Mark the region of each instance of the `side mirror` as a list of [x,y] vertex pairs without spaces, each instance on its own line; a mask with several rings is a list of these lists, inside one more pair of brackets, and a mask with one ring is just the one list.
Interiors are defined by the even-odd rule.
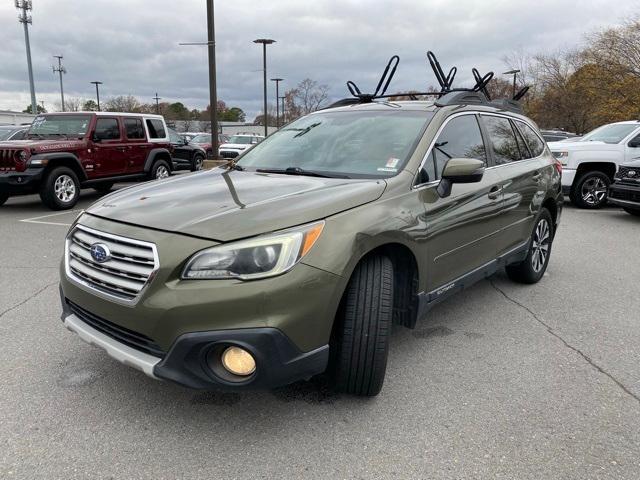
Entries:
[[97,143],[101,142],[101,138],[94,132],[91,137],[92,141],[96,143]]
[[640,139],[636,138],[637,139],[632,139],[628,144],[629,147],[632,148],[636,148],[640,147]]
[[453,183],[476,183],[482,180],[484,172],[484,162],[476,159],[466,158],[453,158],[448,160],[443,169],[440,183],[437,188],[438,195],[443,198],[448,197],[451,193]]

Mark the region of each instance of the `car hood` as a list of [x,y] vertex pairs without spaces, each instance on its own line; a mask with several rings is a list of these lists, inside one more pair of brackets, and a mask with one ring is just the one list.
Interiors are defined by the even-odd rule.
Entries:
[[619,145],[615,144],[609,144],[597,141],[568,141],[553,142],[549,142],[548,145],[551,151],[615,151],[619,150]]
[[34,153],[44,153],[58,150],[67,151],[71,149],[75,149],[82,148],[85,143],[81,140],[74,139],[68,140],[38,140],[28,139],[26,140],[15,140],[7,142],[0,142],[0,147],[5,146],[9,148],[23,148],[31,150]]
[[386,181],[323,178],[216,169],[212,171],[180,176],[168,180],[151,182],[117,191],[99,200],[88,209],[87,213],[104,218],[136,225],[195,236],[223,242],[265,233],[314,221],[375,200],[381,196],[386,186]]

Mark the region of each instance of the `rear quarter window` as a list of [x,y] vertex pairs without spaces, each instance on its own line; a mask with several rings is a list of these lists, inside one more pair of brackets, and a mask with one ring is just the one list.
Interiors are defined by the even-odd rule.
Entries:
[[535,132],[529,125],[525,123],[520,121],[515,121],[522,135],[530,150],[533,157],[538,157],[544,152],[545,146],[544,142],[540,138]]
[[157,119],[146,119],[146,123],[150,138],[153,139],[163,139],[167,137],[163,122]]

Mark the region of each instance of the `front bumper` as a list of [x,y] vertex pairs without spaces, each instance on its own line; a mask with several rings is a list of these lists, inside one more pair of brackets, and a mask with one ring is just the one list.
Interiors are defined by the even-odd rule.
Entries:
[[0,193],[6,194],[10,196],[25,194],[29,194],[37,191],[43,177],[44,169],[42,168],[29,168],[22,172],[11,171],[0,173]]
[[609,189],[608,202],[623,207],[635,209],[640,209],[640,184],[636,185],[629,185],[618,183],[613,183]]

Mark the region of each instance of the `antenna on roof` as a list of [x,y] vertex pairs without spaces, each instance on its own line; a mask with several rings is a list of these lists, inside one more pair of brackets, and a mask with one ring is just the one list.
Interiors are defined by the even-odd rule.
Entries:
[[374,99],[384,96],[389,85],[395,73],[400,60],[399,56],[395,55],[390,58],[390,59],[384,70],[382,75],[373,94],[363,94],[358,87],[353,81],[348,81],[347,86],[351,94],[365,103],[370,102]]

